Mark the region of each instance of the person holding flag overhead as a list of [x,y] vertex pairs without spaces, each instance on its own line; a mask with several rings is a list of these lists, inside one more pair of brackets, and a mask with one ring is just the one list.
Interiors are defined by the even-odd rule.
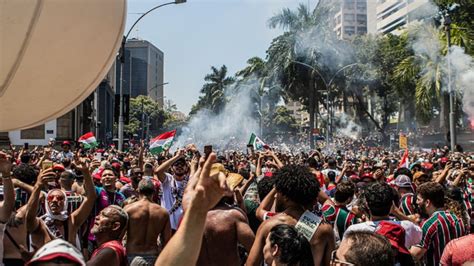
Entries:
[[78,142],[82,144],[85,149],[90,149],[98,146],[97,140],[92,132],[89,132],[85,134],[78,139]]
[[[154,171],[154,175],[161,183],[162,191],[161,200],[161,204],[169,213],[172,231],[176,231],[181,217],[183,213],[182,202],[183,194],[189,179],[189,168],[185,158],[185,150],[178,150],[174,156],[157,167]],[[162,134],[150,141],[150,152],[153,154],[159,154],[164,151],[169,149],[172,145],[177,130],[173,130]],[[171,168],[172,174],[168,173]]]

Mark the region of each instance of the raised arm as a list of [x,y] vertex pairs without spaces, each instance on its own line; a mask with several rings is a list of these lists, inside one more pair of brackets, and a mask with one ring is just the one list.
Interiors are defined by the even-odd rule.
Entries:
[[144,159],[143,161],[144,156],[145,144],[143,139],[141,142],[138,158],[138,164],[140,169],[143,169],[144,163]]
[[48,181],[54,178],[55,174],[52,170],[52,168],[48,169],[40,172],[39,177],[38,175],[37,181],[34,187],[27,204],[26,223],[28,232],[35,232],[39,225],[39,222],[37,216],[38,209],[39,207],[41,190]]
[[165,178],[165,174],[168,170],[173,164],[176,161],[184,156],[184,150],[179,150],[174,157],[173,157],[157,167],[154,172],[154,174],[158,179],[161,182],[163,182]]
[[258,155],[256,171],[256,176],[259,177],[262,175],[262,170],[261,172],[262,167],[262,163],[264,156],[262,153],[259,153]]
[[453,167],[453,166],[452,162],[448,162],[445,166],[445,167],[441,173],[436,179],[435,182],[439,183],[443,185],[447,177],[449,172]]
[[208,210],[215,206],[222,197],[224,193],[226,185],[225,179],[225,175],[221,173],[211,173],[211,169],[212,163],[216,160],[216,156],[213,152],[207,159],[199,178],[199,180],[192,190],[188,190],[183,197],[188,197],[190,202],[189,207],[185,213],[183,219],[182,224],[163,250],[155,263],[155,266],[162,265],[196,265],[200,250],[195,247],[201,247],[205,222]]
[[282,168],[284,166],[283,164],[273,151],[269,151],[269,154],[274,160],[278,169]]
[[84,158],[81,158],[76,164],[76,169],[82,172],[84,179],[84,183],[85,199],[77,210],[74,211],[71,215],[71,221],[74,227],[78,229],[86,220],[93,208],[97,197],[95,189],[89,169],[89,167]]
[[4,189],[4,200],[0,204],[0,222],[3,223],[7,222],[11,214],[14,210],[15,203],[15,199],[13,186],[11,173],[12,165],[7,159],[6,154],[0,152],[0,172],[3,184]]
[[270,211],[273,205],[275,197],[276,191],[276,190],[274,187],[261,202],[261,203],[257,209],[256,212],[256,216],[260,221],[264,221],[265,219],[265,214]]

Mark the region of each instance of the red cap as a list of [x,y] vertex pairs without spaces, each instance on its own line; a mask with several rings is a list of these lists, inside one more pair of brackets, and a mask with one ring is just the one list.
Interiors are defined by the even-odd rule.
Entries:
[[53,167],[53,170],[65,171],[65,169],[63,165],[59,164],[55,164]]
[[441,163],[447,163],[449,161],[447,157],[442,157],[440,160]]
[[71,146],[71,143],[68,141],[63,141],[61,146],[62,146],[66,145]]
[[370,173],[365,173],[359,178],[362,179],[367,178],[374,179],[373,175]]
[[385,236],[390,242],[392,246],[392,247],[396,248],[399,252],[406,254],[410,254],[406,247],[405,246],[405,230],[398,224],[392,222],[386,221],[381,221],[377,227],[375,231],[378,234]]
[[112,167],[117,171],[119,171],[121,167],[121,164],[117,162],[113,163],[112,162]]
[[425,169],[430,170],[433,168],[433,164],[432,164],[428,162],[425,162],[420,165]]

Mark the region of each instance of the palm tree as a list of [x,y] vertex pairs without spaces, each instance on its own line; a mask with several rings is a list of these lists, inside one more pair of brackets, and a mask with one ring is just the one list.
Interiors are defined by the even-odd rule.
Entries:
[[203,105],[211,110],[215,113],[219,113],[223,108],[226,102],[225,94],[225,90],[228,86],[234,82],[234,77],[227,77],[227,67],[224,65],[219,69],[213,66],[211,68],[212,72],[206,75],[204,79],[207,83],[203,85],[203,88],[201,89],[201,93],[204,94],[201,100]]
[[444,62],[442,54],[442,46],[443,41],[439,31],[431,25],[423,25],[408,29],[408,38],[420,34],[428,34],[428,36],[435,36],[435,40],[430,43],[424,43],[424,50],[418,51],[402,60],[395,70],[395,77],[405,83],[415,80],[415,104],[418,118],[423,123],[428,123],[432,117],[434,108],[439,105],[440,107],[440,128],[447,128],[448,122],[447,107],[445,99],[447,95],[442,89],[442,83],[444,75]]
[[[268,23],[271,28],[279,27],[285,30],[283,34],[275,38],[267,51],[268,72],[282,83],[283,91],[283,96],[286,100],[290,98],[300,102],[308,109],[310,116],[310,130],[313,130],[315,122],[315,112],[317,109],[317,86],[324,86],[321,81],[320,74],[316,74],[315,68],[321,69],[317,73],[326,72],[326,67],[322,65],[317,67],[317,60],[321,55],[320,47],[312,45],[313,41],[322,38],[320,34],[330,35],[335,33],[327,27],[333,19],[331,9],[333,6],[329,1],[321,0],[312,13],[306,6],[301,3],[295,12],[289,9],[284,9],[278,14],[271,18]],[[295,62],[300,61],[310,66],[315,66],[309,68]],[[323,38],[331,41],[336,38]],[[310,142],[313,147],[312,138],[310,134]]]

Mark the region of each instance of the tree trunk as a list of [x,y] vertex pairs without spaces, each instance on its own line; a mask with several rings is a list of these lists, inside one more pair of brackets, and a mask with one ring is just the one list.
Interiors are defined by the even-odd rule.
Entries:
[[440,107],[440,127],[439,127],[442,132],[444,132],[444,136],[446,136],[446,142],[447,140],[447,135],[449,131],[449,94],[443,92],[441,96]]
[[309,103],[309,128],[310,132],[309,133],[309,137],[310,145],[311,149],[314,149],[313,133],[315,117],[315,93],[314,85],[313,87],[310,80],[309,85],[310,92]]

